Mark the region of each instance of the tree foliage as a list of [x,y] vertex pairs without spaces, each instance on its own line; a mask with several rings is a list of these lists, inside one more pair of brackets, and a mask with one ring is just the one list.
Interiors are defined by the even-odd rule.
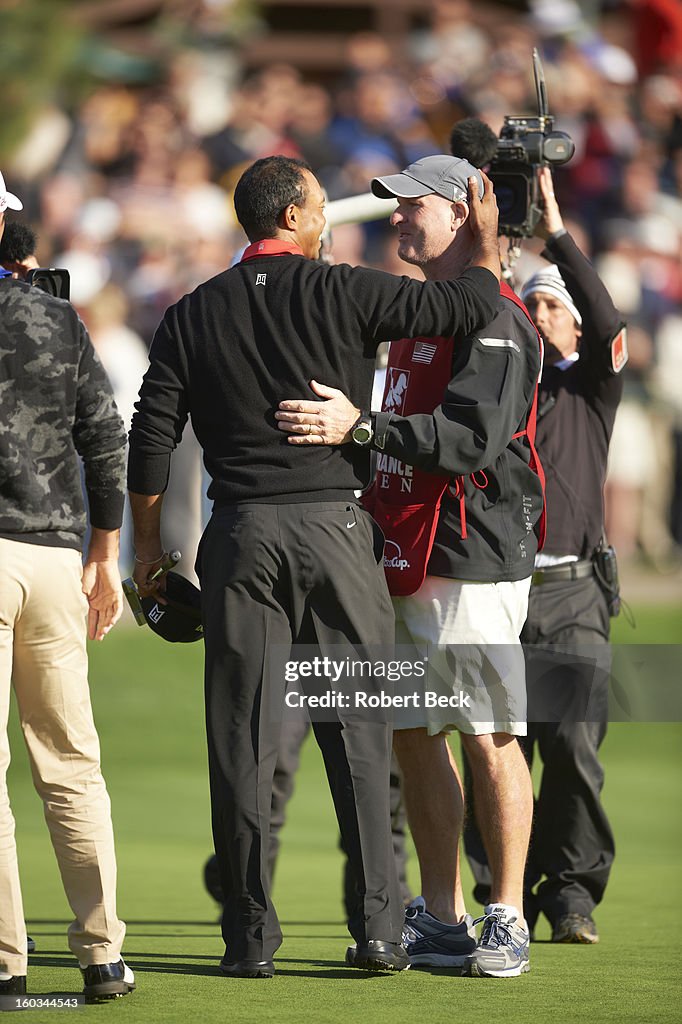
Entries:
[[68,104],[79,88],[78,55],[87,32],[73,15],[74,4],[66,0],[5,0],[0,5],[2,32],[0,43],[0,78],[3,96],[3,115],[0,119],[0,154],[7,155],[20,143],[41,109],[53,103]]
[[[69,112],[93,85],[101,80],[139,82],[162,75],[166,58],[188,46],[218,45],[233,46],[253,27],[253,0],[223,0],[207,4],[201,0],[160,0],[135,13],[136,5],[110,0],[98,8],[98,0],[0,0],[0,78],[3,95],[3,114],[0,120],[0,165],[24,139],[40,112],[53,104]],[[121,46],[122,11],[130,17],[125,34],[132,47]]]

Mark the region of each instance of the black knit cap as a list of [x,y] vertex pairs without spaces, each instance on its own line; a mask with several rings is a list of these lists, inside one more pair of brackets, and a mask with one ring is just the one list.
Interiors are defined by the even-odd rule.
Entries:
[[177,573],[171,571],[166,574],[166,585],[164,595],[167,603],[163,604],[157,601],[155,597],[144,597],[140,599],[147,623],[154,632],[165,640],[171,642],[187,643],[203,639],[203,629],[200,606],[201,598],[200,590],[189,581]]

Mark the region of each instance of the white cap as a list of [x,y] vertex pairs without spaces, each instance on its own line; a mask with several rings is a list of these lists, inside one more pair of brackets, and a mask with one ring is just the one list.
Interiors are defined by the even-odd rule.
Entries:
[[519,296],[525,302],[530,295],[537,292],[549,294],[563,303],[572,315],[579,327],[582,323],[582,316],[575,305],[559,271],[554,264],[541,269],[535,273],[524,283]]
[[0,172],[0,213],[4,213],[5,209],[10,209],[18,211],[23,210],[23,204],[17,196],[6,190],[4,179]]
[[621,47],[605,43],[601,43],[593,53],[588,55],[598,72],[609,82],[622,85],[630,85],[637,82],[638,75],[635,62],[628,52]]

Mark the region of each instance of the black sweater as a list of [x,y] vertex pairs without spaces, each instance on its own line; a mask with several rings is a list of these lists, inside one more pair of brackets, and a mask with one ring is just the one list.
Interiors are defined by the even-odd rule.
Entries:
[[544,553],[555,555],[575,555],[588,558],[600,540],[603,527],[603,488],[606,474],[608,450],[617,408],[623,391],[622,375],[615,375],[611,368],[610,343],[624,323],[595,270],[567,232],[549,239],[542,256],[557,266],[583,320],[579,359],[566,370],[545,366],[541,384],[536,446],[546,475],[547,531]]
[[370,453],[352,445],[300,447],[287,444],[287,436],[277,429],[274,414],[281,399],[316,398],[308,386],[311,378],[342,390],[357,407],[368,408],[378,343],[406,335],[468,333],[489,320],[499,294],[498,282],[488,270],[473,267],[454,282],[422,282],[348,265],[326,266],[293,254],[254,259],[237,265],[198,287],[168,310],[155,335],[130,434],[129,490],[143,494],[162,493],[167,485],[171,452],[180,438],[188,413],[204,453],[205,464],[212,479],[208,495],[219,504],[249,501],[284,502],[347,499],[367,483]]

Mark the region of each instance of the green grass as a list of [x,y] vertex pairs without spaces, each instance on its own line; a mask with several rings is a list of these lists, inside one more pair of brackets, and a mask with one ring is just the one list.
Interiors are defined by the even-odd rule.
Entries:
[[[214,905],[203,889],[200,870],[211,848],[204,739],[200,645],[169,647],[143,629],[119,629],[91,652],[93,701],[102,743],[104,768],[113,802],[119,862],[119,912],[129,925],[124,953],[137,974],[138,989],[131,998],[79,1011],[79,1019],[114,1018],[123,1022],[323,1022],[467,1022],[619,1022],[680,1021],[678,905],[680,898],[682,830],[681,725],[619,724],[611,726],[603,750],[607,773],[605,800],[617,838],[617,856],[606,900],[597,915],[602,942],[596,947],[555,947],[543,940],[533,945],[531,974],[508,983],[457,978],[445,973],[408,972],[399,976],[363,976],[341,966],[348,938],[341,914],[341,859],[336,846],[336,827],[315,743],[307,744],[283,839],[274,895],[285,934],[275,980],[264,982],[221,979],[214,972],[222,949]],[[14,755],[9,782],[17,828],[26,916],[39,950],[31,959],[29,981],[31,992],[79,991],[79,979],[65,940],[69,915],[38,801],[32,788],[23,745],[13,717],[11,729]],[[680,609],[638,610],[638,641],[673,642],[680,634]],[[54,1011],[28,1011],[22,1020],[54,1021]],[[412,888],[419,890],[415,857],[410,862]]]
[[634,628],[626,617],[627,611],[622,611],[620,615],[612,621],[612,629],[611,634],[612,642],[620,644],[679,644],[682,640],[682,603],[671,605],[638,606],[633,609]]

